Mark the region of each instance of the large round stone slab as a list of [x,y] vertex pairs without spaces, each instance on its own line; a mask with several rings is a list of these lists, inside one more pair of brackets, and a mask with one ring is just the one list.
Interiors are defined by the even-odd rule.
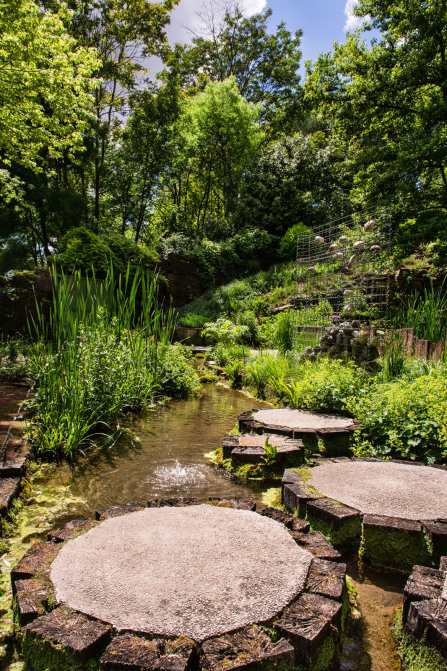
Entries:
[[201,505],[181,508],[151,508],[105,521],[85,534],[67,543],[51,566],[51,575],[57,600],[77,610],[110,623],[116,628],[167,636],[187,636],[198,641],[254,623],[269,619],[282,610],[304,587],[312,555],[298,546],[284,528],[273,520],[248,511]]
[[349,418],[333,415],[328,415],[301,410],[288,408],[274,409],[266,408],[253,413],[253,420],[269,426],[280,426],[298,430],[320,430],[329,429],[348,430],[353,427],[353,420]]
[[374,514],[416,520],[425,520],[441,518],[447,518],[447,471],[424,466],[386,462],[369,462],[360,460],[356,461],[328,462],[311,469],[310,484],[327,497],[357,509],[364,513]]

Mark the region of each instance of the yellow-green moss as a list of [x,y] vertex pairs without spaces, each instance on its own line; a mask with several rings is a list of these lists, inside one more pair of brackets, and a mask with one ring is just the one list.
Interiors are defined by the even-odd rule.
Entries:
[[398,651],[401,656],[405,666],[406,671],[445,671],[446,664],[444,659],[439,651],[404,631],[402,623],[402,614],[400,611],[396,616],[394,627],[394,633],[398,648]]
[[271,488],[267,490],[262,494],[262,502],[265,506],[272,507],[282,510],[284,510],[284,506],[282,505],[281,498],[281,488]]

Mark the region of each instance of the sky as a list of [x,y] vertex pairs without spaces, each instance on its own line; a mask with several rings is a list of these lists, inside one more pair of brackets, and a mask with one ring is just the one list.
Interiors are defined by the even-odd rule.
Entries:
[[[292,32],[300,28],[303,30],[302,49],[302,67],[307,59],[314,60],[319,53],[331,50],[334,41],[344,42],[346,30],[354,29],[358,24],[358,20],[352,14],[352,8],[356,0],[244,0],[247,15],[269,8],[273,10],[271,25],[272,31],[280,21],[284,21],[288,29]],[[170,42],[188,42],[191,38],[191,31],[198,31],[200,27],[200,17],[196,14],[202,10],[204,1],[216,3],[222,5],[228,0],[182,0],[172,14],[171,24],[167,30]]]

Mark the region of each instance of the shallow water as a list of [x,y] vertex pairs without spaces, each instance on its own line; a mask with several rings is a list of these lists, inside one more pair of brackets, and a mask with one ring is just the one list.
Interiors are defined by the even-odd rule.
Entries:
[[[219,385],[206,385],[198,397],[188,401],[174,401],[166,405],[149,409],[128,427],[117,444],[89,455],[73,470],[67,465],[46,464],[34,478],[29,500],[18,515],[16,533],[12,539],[10,552],[1,559],[5,585],[11,566],[25,553],[32,541],[45,538],[48,531],[80,515],[92,515],[95,509],[132,501],[146,501],[152,498],[175,496],[196,496],[200,501],[212,496],[234,498],[251,498],[260,504],[261,494],[259,487],[241,485],[213,467],[203,455],[221,446],[223,437],[235,426],[238,415],[248,409],[266,407],[265,403]],[[358,591],[361,615],[353,624],[345,641],[343,657],[337,668],[341,671],[398,671],[401,667],[396,656],[389,627],[395,607],[401,603],[403,584],[401,578],[376,575],[359,576],[353,561],[348,568]],[[2,646],[2,635],[7,635],[11,625],[10,614],[6,612],[9,593],[0,602],[5,611],[0,621],[0,654]]]

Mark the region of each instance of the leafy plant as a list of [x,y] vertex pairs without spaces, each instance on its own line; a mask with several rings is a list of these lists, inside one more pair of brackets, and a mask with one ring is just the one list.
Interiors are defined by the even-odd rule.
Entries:
[[270,467],[274,466],[278,451],[276,446],[271,445],[269,441],[268,435],[265,440],[264,445],[265,454],[262,458],[263,464],[266,467]]
[[231,381],[231,386],[235,389],[239,389],[243,386],[244,372],[244,364],[243,360],[239,359],[235,359],[227,364],[224,370],[225,374]]
[[209,338],[213,341],[218,343],[233,344],[241,341],[244,335],[248,333],[248,327],[234,324],[229,320],[220,318],[215,323],[206,323],[202,332],[203,337]]

